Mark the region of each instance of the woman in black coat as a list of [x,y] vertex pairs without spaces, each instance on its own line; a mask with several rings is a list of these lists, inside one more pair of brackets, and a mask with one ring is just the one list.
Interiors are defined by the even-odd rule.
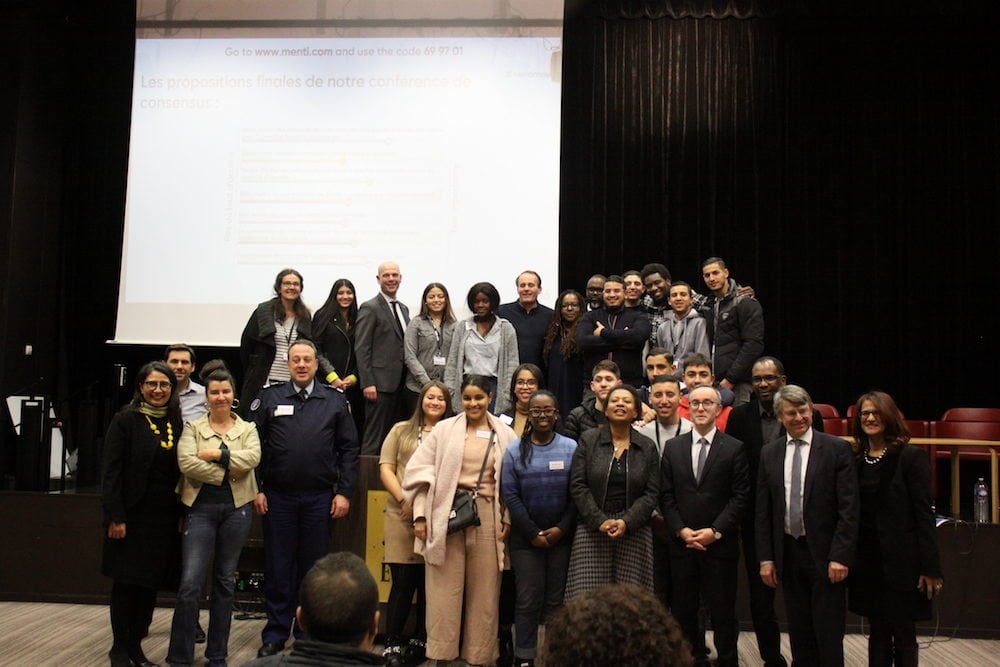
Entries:
[[152,664],[145,657],[140,644],[151,623],[157,589],[176,590],[180,564],[180,544],[179,521],[181,510],[175,491],[179,477],[176,449],[182,430],[179,408],[175,393],[176,379],[164,362],[149,362],[138,371],[134,400],[112,418],[104,443],[102,500],[105,534],[101,572],[113,579],[110,603],[113,644],[109,656],[112,667],[146,667]]
[[355,288],[352,282],[345,278],[340,278],[333,283],[327,300],[316,312],[312,322],[312,335],[319,352],[328,360],[334,374],[327,377],[332,386],[343,391],[349,401],[353,418],[359,434],[364,433],[364,400],[358,383],[357,370],[357,359],[354,346],[354,328],[357,322],[358,306]]
[[580,437],[571,465],[570,492],[578,510],[578,525],[574,536],[565,593],[566,600],[609,583],[630,583],[653,589],[652,542],[649,521],[658,501],[660,472],[658,451],[653,441],[631,427],[641,410],[638,392],[628,384],[612,388],[606,400],[607,425],[585,431]]
[[853,424],[854,448],[857,464],[861,497],[861,516],[857,560],[849,579],[849,609],[855,613],[867,617],[871,625],[869,644],[869,666],[914,667],[919,663],[914,621],[931,618],[931,600],[941,592],[943,586],[931,500],[929,464],[926,452],[908,444],[910,437],[902,415],[891,397],[880,390],[861,395],[857,402]]
[[[251,404],[262,388],[275,381],[288,381],[290,377],[287,365],[287,353],[290,346],[298,339],[314,340],[312,332],[312,315],[300,297],[305,284],[302,275],[294,269],[286,268],[278,272],[273,286],[275,297],[259,304],[251,315],[241,336],[240,355],[243,372],[243,382],[240,397],[240,416],[248,420]],[[335,376],[330,363],[320,350],[320,380],[332,383]]]

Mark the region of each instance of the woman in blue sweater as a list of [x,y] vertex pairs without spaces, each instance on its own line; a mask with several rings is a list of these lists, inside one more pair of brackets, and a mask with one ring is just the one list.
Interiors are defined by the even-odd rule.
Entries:
[[576,509],[569,492],[569,474],[576,442],[554,432],[559,415],[556,398],[550,391],[540,390],[530,397],[528,422],[522,438],[511,443],[506,452],[502,468],[502,494],[510,514],[512,529],[509,544],[511,560],[516,579],[517,596],[515,614],[516,640],[515,665],[533,665],[537,642],[537,631],[544,614],[548,618],[562,604],[572,540],[570,533],[576,521]]

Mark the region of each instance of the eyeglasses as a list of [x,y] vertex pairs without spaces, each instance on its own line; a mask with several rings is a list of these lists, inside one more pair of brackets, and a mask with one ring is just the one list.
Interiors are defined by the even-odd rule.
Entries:
[[865,419],[873,417],[877,419],[880,418],[880,414],[878,411],[868,410],[863,410],[859,412],[862,419]]
[[576,303],[565,303],[561,305],[562,310],[563,309],[579,309],[581,308],[580,304]]
[[150,390],[154,390],[159,389],[163,390],[171,388],[171,383],[167,381],[143,381],[142,386]]
[[690,407],[694,409],[704,408],[707,409],[718,403],[713,400],[691,400],[690,403]]
[[515,381],[515,386],[521,387],[528,386],[537,386],[538,382],[534,379],[519,379]]
[[529,409],[529,416],[536,418],[545,417],[549,417],[553,416],[556,412],[554,408],[546,408],[542,409]]
[[296,282],[286,281],[282,281],[280,286],[287,287],[301,287],[301,282],[295,281]]
[[768,375],[764,376],[756,376],[752,377],[752,383],[757,384],[762,382],[770,384],[777,381],[781,376],[773,375]]

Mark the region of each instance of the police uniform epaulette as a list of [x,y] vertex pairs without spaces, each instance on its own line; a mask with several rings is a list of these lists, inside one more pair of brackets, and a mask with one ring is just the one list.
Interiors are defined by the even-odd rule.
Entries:
[[282,382],[271,384],[263,388],[258,396],[254,398],[250,405],[250,412],[255,412],[260,406],[262,402],[261,398],[268,394],[276,392],[286,388],[290,381]]

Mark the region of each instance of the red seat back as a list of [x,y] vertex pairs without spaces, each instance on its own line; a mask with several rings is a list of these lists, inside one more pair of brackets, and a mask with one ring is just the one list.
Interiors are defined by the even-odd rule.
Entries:
[[[993,440],[1000,441],[1000,422],[931,421],[931,437],[971,439],[980,440]],[[959,450],[964,458],[988,459],[990,455],[990,449],[979,447],[960,447]],[[950,456],[950,450],[946,447],[938,447],[937,454],[938,458],[946,458]]]
[[840,418],[840,415],[836,407],[830,404],[818,403],[814,403],[813,407],[817,410],[824,419],[829,418]]
[[946,411],[940,420],[944,421],[985,422],[1000,422],[1000,408],[953,408]]

